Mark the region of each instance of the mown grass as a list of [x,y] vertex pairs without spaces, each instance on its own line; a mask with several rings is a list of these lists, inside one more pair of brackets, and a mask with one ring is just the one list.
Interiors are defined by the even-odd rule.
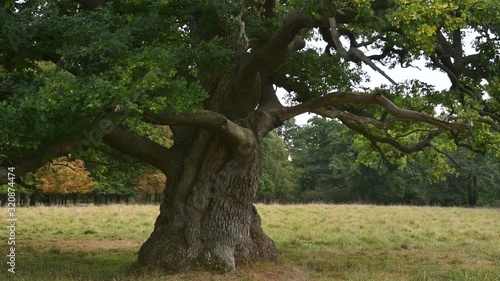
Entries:
[[[6,264],[7,246],[6,238],[0,245],[0,252],[5,261],[0,260],[0,280],[112,280],[330,280],[451,280],[455,281],[476,280],[500,280],[500,209],[484,209],[389,206],[341,205],[258,205],[264,228],[275,241],[280,252],[279,262],[240,265],[237,272],[223,275],[201,272],[167,275],[159,270],[138,268],[136,264],[136,255],[141,244],[149,235],[158,212],[158,206],[131,206],[120,205],[96,207],[45,207],[17,209],[18,226],[17,231],[17,271],[15,275],[8,273]],[[1,227],[0,232],[1,237],[7,237],[6,227]],[[6,222],[6,212],[2,212],[2,221]]]

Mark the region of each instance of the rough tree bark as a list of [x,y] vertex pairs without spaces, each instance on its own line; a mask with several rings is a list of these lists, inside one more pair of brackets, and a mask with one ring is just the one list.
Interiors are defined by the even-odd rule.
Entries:
[[199,136],[187,152],[183,166],[173,173],[169,173],[165,198],[161,206],[161,212],[156,221],[154,231],[139,252],[139,262],[143,264],[154,265],[172,269],[184,269],[192,267],[205,267],[223,270],[234,270],[237,263],[258,259],[275,260],[278,256],[273,242],[262,230],[258,213],[252,203],[255,197],[260,176],[260,157],[258,149],[259,142],[254,138],[247,147],[230,152],[220,138],[209,132],[197,132]]

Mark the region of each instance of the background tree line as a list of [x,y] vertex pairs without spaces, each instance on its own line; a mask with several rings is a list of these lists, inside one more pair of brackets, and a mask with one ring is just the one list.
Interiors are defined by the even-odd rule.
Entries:
[[[450,161],[443,163],[436,163],[422,152],[414,155],[396,155],[391,159],[382,156],[372,149],[363,145],[367,142],[338,122],[315,116],[305,125],[299,126],[293,120],[264,139],[261,152],[263,156],[262,178],[259,185],[258,201],[266,203],[298,203],[317,202],[340,203],[397,204],[455,206],[498,206],[500,201],[500,161],[492,154],[473,154],[461,148],[446,155]],[[25,176],[18,184],[18,201],[22,205],[49,205],[131,203],[159,203],[163,198],[163,191],[167,180],[164,174],[156,169],[110,151],[100,151],[85,156],[86,162],[72,156],[59,158],[38,169],[35,173]],[[6,186],[1,189],[2,202],[5,202]],[[169,138],[168,132],[164,137]]]
[[[166,178],[163,173],[151,167],[141,164],[125,163],[121,165],[104,167],[103,165],[90,162],[86,163],[79,159],[71,159],[67,157],[61,157],[47,164],[35,172],[24,177],[16,184],[16,189],[18,198],[17,203],[22,206],[52,205],[91,204],[132,203],[160,203],[163,198],[163,193],[166,183]],[[0,194],[2,203],[6,202],[7,190],[7,185],[0,186]]]
[[[90,204],[136,203],[154,203],[159,204],[163,199],[163,194],[166,184],[166,176],[158,169],[118,152],[103,144],[91,143],[96,149],[83,149],[77,153],[55,159],[34,172],[17,179],[16,189],[19,205],[24,206],[47,205]],[[150,125],[137,125],[135,130],[143,134],[167,147],[172,146],[172,133],[168,127],[161,128]],[[7,198],[7,185],[2,185],[0,189],[0,200],[3,205]],[[133,126],[131,121],[126,125]],[[94,140],[88,139],[89,144]]]
[[260,184],[259,200],[263,202],[310,202],[349,203],[429,205],[452,206],[498,206],[500,201],[500,162],[493,153],[477,154],[461,149],[446,153],[440,150],[449,159],[444,163],[421,152],[410,155],[381,155],[375,150],[367,147],[367,141],[338,122],[318,117],[309,120],[308,124],[299,126],[292,121],[276,132],[268,136],[263,143],[264,166],[262,180]]

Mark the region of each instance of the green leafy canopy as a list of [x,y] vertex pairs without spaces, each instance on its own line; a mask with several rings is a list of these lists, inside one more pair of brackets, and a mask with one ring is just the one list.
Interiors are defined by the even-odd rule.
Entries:
[[[98,147],[105,132],[120,125],[165,147],[171,145],[162,128],[144,123],[144,114],[168,112],[172,116],[204,109],[216,112],[238,107],[241,99],[257,94],[253,87],[269,81],[272,85],[285,88],[288,99],[297,105],[336,91],[347,92],[359,90],[382,95],[401,108],[412,110],[447,122],[472,124],[470,132],[436,131],[436,127],[425,123],[399,119],[378,104],[339,102],[321,108],[357,116],[338,120],[359,134],[353,141],[360,152],[356,160],[370,167],[382,158],[390,163],[405,166],[407,161],[400,148],[413,148],[426,141],[430,134],[434,134],[424,149],[406,149],[432,159],[438,167],[435,177],[440,178],[451,170],[446,165],[447,155],[460,146],[476,152],[500,151],[500,105],[499,2],[495,0],[353,0],[331,1],[292,0],[288,1],[183,1],[177,0],[93,1],[55,0],[3,1],[0,13],[0,163],[4,163],[38,154],[49,144],[84,135],[86,139],[84,147]],[[329,55],[314,47],[299,48],[283,56],[300,39],[328,41],[328,18],[338,20],[338,31],[349,54],[347,46],[378,53],[370,60],[378,65],[410,67],[417,59],[425,59],[428,68],[446,73],[452,83],[451,89],[438,91],[426,83],[410,80],[377,89],[364,89],[359,85],[366,77],[357,61],[333,46]],[[247,80],[255,83],[220,94],[227,86],[226,80],[241,86]],[[236,77],[239,72],[250,73],[254,64],[260,70],[246,77]],[[254,109],[259,101],[258,97],[249,97],[258,101],[248,107]],[[85,3],[105,3],[94,7]],[[465,39],[466,33],[473,34],[472,39]],[[233,104],[219,105],[222,100]],[[294,34],[286,33],[296,29]]]

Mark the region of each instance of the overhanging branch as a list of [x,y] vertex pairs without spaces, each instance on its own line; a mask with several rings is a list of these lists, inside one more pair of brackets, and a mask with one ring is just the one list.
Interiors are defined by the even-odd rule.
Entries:
[[[314,113],[315,113],[328,118],[335,118],[339,120],[350,129],[362,135],[366,138],[371,141],[373,148],[380,153],[383,158],[386,158],[382,150],[376,143],[386,143],[407,154],[415,153],[422,150],[427,147],[433,147],[432,139],[446,131],[440,128],[432,131],[426,130],[428,133],[423,139],[423,140],[411,146],[406,145],[397,140],[397,138],[381,136],[369,131],[364,125],[370,124],[380,129],[384,129],[394,121],[389,120],[382,122],[372,118],[357,116],[353,114],[334,109],[335,108],[330,108],[327,110],[323,109],[315,110]],[[407,135],[418,131],[414,130]],[[421,132],[425,130],[417,130]]]
[[374,104],[379,105],[392,115],[402,120],[409,121],[415,121],[427,123],[446,130],[453,130],[466,131],[471,127],[467,124],[459,123],[452,123],[437,119],[420,112],[400,108],[387,98],[380,94],[372,94],[357,92],[333,92],[316,99],[314,99],[292,107],[286,107],[278,113],[278,118],[284,121],[292,118],[300,114],[308,112],[313,112],[318,109],[340,102],[367,104]]
[[385,121],[383,122],[370,117],[360,116],[345,111],[339,110],[333,107],[332,107],[327,110],[321,109],[314,110],[313,113],[326,117],[334,119],[336,118],[341,119],[351,120],[356,123],[363,124],[369,124],[380,129],[385,129],[392,121]]
[[490,127],[494,130],[498,132],[500,132],[500,124],[499,124],[492,120],[488,118],[484,117],[479,117],[478,120],[479,122],[484,123],[490,125]]
[[412,146],[405,145],[398,141],[392,138],[379,136],[371,133],[360,125],[355,123],[348,119],[338,118],[342,123],[352,130],[362,135],[369,140],[373,142],[380,143],[385,143],[390,145],[403,152],[404,153],[409,154],[421,151],[427,147],[432,147],[432,140],[436,137],[442,134],[445,131],[442,129],[438,129],[431,132],[421,141]]
[[[67,155],[77,149],[81,143],[82,139],[88,134],[92,139],[91,132],[93,131],[82,131],[71,136],[64,140],[56,141],[49,141],[39,147],[38,151],[29,156],[22,157],[4,162],[0,162],[0,184],[4,184],[7,183],[6,175],[8,167],[14,167],[15,171],[16,177],[20,177],[30,172],[32,172],[40,168],[52,160],[59,157]],[[121,112],[112,112],[97,117],[93,120],[89,120],[88,126],[99,126],[99,133],[106,134],[121,122],[126,115]],[[105,120],[111,121],[112,124],[104,123],[99,123]],[[97,127],[90,127],[95,129]]]
[[492,118],[495,122],[500,122],[500,117],[499,113],[494,113],[496,112],[492,109],[488,107],[487,107],[483,110],[479,111],[479,114],[484,117],[488,116],[488,117]]
[[431,144],[430,147],[435,151],[438,153],[443,155],[449,159],[456,167],[461,169],[461,167],[456,161],[456,160],[447,153],[439,149],[434,145]]
[[137,134],[127,129],[122,126],[118,126],[111,132],[103,137],[103,141],[104,143],[120,152],[133,157],[151,165],[163,171],[168,170],[169,157],[171,157],[169,149],[153,141],[146,137]]

